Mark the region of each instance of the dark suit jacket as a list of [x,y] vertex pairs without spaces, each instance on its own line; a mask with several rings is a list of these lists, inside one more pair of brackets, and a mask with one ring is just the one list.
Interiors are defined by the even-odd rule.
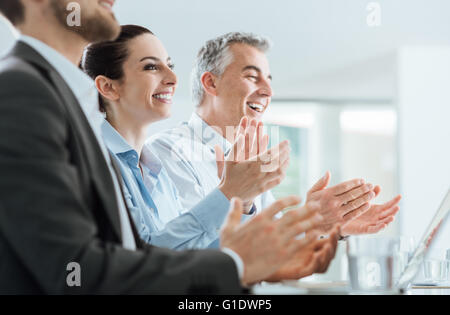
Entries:
[[[237,294],[241,293],[236,267],[232,259],[219,251],[194,251],[176,252],[147,245],[137,239],[138,251],[123,250],[118,208],[114,194],[114,188],[111,176],[94,134],[75,96],[59,74],[43,57],[25,43],[19,42],[10,54],[0,62],[0,294],[179,294],[192,293]],[[66,280],[70,272],[65,269],[70,262],[77,262],[81,268],[81,287],[68,287]]]

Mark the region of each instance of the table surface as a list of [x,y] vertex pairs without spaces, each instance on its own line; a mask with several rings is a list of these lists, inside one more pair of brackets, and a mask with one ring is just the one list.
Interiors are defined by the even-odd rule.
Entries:
[[450,295],[450,287],[446,286],[447,287],[413,287],[406,293],[409,295]]
[[[273,284],[263,283],[258,285],[253,288],[253,294],[260,295],[327,295],[346,294],[344,295],[353,294],[361,294],[349,291],[347,282],[313,282],[291,281],[285,281],[285,282]],[[449,285],[444,287],[412,287],[403,295],[450,295],[450,289]],[[379,293],[364,292],[363,294],[390,294],[385,292]],[[392,292],[392,294],[399,294],[396,292]]]

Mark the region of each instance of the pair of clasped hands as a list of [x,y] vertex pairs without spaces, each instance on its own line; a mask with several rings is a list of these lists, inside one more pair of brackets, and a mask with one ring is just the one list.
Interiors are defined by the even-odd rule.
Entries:
[[229,248],[240,256],[244,264],[244,272],[241,283],[247,286],[263,281],[275,282],[285,280],[299,279],[315,273],[325,273],[335,255],[338,241],[343,236],[375,233],[386,227],[394,218],[399,209],[398,205],[401,195],[382,205],[371,205],[370,202],[379,195],[381,188],[367,183],[361,179],[355,179],[327,188],[330,181],[329,171],[308,191],[305,205],[300,206],[301,198],[292,196],[280,199],[245,222],[241,224],[241,216],[250,210],[256,197],[280,184],[285,176],[289,161],[290,148],[287,140],[268,150],[269,137],[263,133],[263,123],[243,117],[235,135],[235,143],[225,159],[222,148],[216,146],[216,157],[220,182],[219,188],[231,202],[230,212],[221,232],[221,248]]

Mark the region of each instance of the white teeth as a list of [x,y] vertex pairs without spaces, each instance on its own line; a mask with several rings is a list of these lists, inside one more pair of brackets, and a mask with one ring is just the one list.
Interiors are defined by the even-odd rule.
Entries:
[[157,94],[155,95],[152,96],[158,99],[172,100],[170,99],[172,99],[172,95],[170,94]]
[[265,111],[264,110],[264,106],[260,104],[252,103],[247,103],[250,108],[259,112]]
[[112,7],[110,3],[106,2],[100,2],[100,5],[108,9],[112,9]]

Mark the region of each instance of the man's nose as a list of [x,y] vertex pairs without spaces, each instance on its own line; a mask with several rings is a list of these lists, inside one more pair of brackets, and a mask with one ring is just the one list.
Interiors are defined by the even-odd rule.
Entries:
[[271,97],[273,96],[273,92],[271,84],[271,82],[269,79],[265,79],[261,81],[261,85],[260,92],[259,90],[260,95],[267,97]]

